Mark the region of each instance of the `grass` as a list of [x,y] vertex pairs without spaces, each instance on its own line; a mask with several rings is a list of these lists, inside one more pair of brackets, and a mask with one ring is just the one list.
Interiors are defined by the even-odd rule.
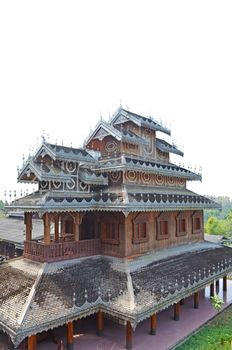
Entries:
[[184,343],[176,347],[175,350],[226,350],[232,349],[232,306],[231,306],[217,316],[205,326],[200,330],[196,333],[188,338]]

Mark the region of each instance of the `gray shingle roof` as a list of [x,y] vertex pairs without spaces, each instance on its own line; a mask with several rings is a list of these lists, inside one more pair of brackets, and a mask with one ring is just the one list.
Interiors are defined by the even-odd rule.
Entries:
[[56,263],[44,264],[33,263],[26,259],[22,259],[2,264],[0,270],[1,286],[0,313],[1,317],[0,322],[1,327],[9,333],[16,344],[28,335],[50,329],[63,324],[70,320],[93,313],[100,308],[104,311],[116,316],[123,321],[129,320],[135,325],[143,319],[202,288],[217,278],[232,271],[232,249],[207,243],[199,243],[153,253],[129,260],[98,256]]

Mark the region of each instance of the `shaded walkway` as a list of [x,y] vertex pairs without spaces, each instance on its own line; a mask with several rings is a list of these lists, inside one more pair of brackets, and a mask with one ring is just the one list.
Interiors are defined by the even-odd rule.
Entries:
[[[209,297],[210,290],[208,286],[205,292],[205,298],[202,292],[200,294],[199,309],[193,309],[193,296],[186,299],[184,305],[181,306],[180,321],[173,321],[173,306],[157,314],[157,333],[154,337],[149,334],[150,326],[150,319],[146,320],[139,324],[133,334],[133,350],[153,350],[165,350],[173,346],[179,341],[193,331],[198,328],[216,314],[211,305]],[[103,337],[98,337],[95,332],[96,327],[94,315],[80,321],[80,324],[75,324],[75,333],[74,350],[125,350],[125,327],[114,323],[109,320],[105,320]],[[222,281],[220,279],[219,296],[224,299],[225,306],[232,302],[232,281],[228,280],[228,292],[222,292]],[[51,340],[41,341],[38,345],[38,350],[57,350],[58,346]],[[66,329],[63,327],[55,330],[56,339],[63,339],[64,343],[66,342]],[[0,340],[0,350],[9,350],[6,344],[6,337],[1,335]]]

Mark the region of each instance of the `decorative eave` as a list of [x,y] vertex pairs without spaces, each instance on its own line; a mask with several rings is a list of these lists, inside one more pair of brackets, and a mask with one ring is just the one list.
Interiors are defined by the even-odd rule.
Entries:
[[155,174],[171,176],[180,178],[184,178],[188,180],[193,180],[197,181],[202,179],[201,174],[197,174],[186,169],[170,163],[164,163],[133,158],[125,156],[120,157],[122,158],[113,158],[105,160],[100,161],[98,167],[94,169],[95,171],[108,172],[118,170],[126,171],[129,170],[140,171],[144,171],[148,173]]
[[131,212],[169,211],[188,210],[213,209],[212,208],[218,209],[222,207],[208,198],[192,193],[187,195],[153,193],[128,193],[127,196],[123,196],[122,193],[118,194],[112,193],[94,193],[84,197],[64,197],[52,196],[51,192],[49,192],[45,195],[41,195],[41,201],[36,196],[36,201],[33,205],[32,197],[28,203],[22,198],[12,203],[7,209],[12,210],[22,210],[32,212],[39,212],[43,213],[48,212],[54,212],[71,211],[75,212],[90,211],[108,211]]
[[114,114],[111,120],[111,125],[118,124],[122,124],[126,122],[131,121],[136,125],[141,127],[142,126],[146,128],[151,129],[155,131],[160,131],[169,135],[171,134],[171,131],[167,128],[161,125],[155,121],[151,118],[147,118],[129,111],[124,109],[120,107]]
[[85,145],[88,145],[92,139],[96,139],[103,140],[106,136],[110,135],[118,141],[122,141],[134,144],[141,144],[148,145],[149,143],[148,141],[141,137],[135,134],[129,130],[123,129],[120,130],[112,125],[102,120],[97,124],[97,125],[95,129],[88,137],[85,142]]
[[90,185],[108,185],[108,179],[106,175],[100,174],[96,174],[88,170],[84,169],[83,169],[79,171],[79,179],[83,182]]
[[184,156],[184,153],[178,149],[177,148],[175,145],[172,145],[167,142],[167,141],[160,139],[157,138],[156,141],[156,146],[160,151],[165,152],[172,153],[182,156]]
[[[57,172],[52,171],[52,169],[49,169],[46,165],[46,172],[43,168],[43,164],[42,167],[38,165],[34,162],[32,158],[30,158],[26,163],[23,168],[20,172],[18,176],[18,182],[27,182],[50,181],[48,180],[57,181],[67,181],[71,179],[70,175],[63,172],[60,168],[56,168]],[[25,175],[29,178],[31,173],[35,175],[36,178],[32,180],[23,179],[24,174]],[[53,169],[55,168],[54,166]]]

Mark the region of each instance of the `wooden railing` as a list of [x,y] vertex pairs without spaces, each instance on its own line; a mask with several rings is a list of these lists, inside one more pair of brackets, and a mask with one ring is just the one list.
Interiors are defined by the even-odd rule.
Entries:
[[46,246],[43,242],[25,241],[24,244],[24,257],[30,259],[41,262],[50,262],[86,256],[91,256],[101,254],[101,243],[99,239],[92,239],[88,240],[75,241],[58,243],[52,243]]

